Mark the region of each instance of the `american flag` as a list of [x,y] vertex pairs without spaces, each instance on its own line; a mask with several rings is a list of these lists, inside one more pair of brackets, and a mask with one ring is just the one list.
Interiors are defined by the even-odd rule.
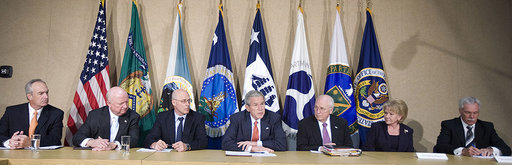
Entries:
[[69,145],[72,144],[72,136],[75,134],[86,119],[89,111],[99,108],[106,105],[106,94],[110,86],[109,76],[108,55],[107,47],[106,24],[106,13],[104,1],[100,1],[99,9],[93,34],[88,50],[83,69],[80,75],[80,79],[74,97],[67,123],[68,128],[66,131],[66,138],[65,145]]

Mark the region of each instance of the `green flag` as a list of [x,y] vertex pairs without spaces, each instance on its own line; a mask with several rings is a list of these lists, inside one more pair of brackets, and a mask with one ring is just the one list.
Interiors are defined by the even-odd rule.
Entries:
[[129,100],[128,104],[132,110],[135,110],[141,117],[139,123],[140,130],[139,145],[142,146],[145,138],[151,129],[155,120],[155,113],[153,101],[153,94],[149,74],[149,69],[145,52],[144,44],[139,19],[136,2],[132,0],[132,8],[131,25],[128,37],[119,80],[119,86],[126,90],[129,96]]

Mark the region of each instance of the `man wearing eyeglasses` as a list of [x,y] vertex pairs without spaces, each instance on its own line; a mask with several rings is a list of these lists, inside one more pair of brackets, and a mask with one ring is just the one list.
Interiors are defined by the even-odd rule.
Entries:
[[304,119],[299,122],[297,137],[297,150],[302,151],[316,150],[320,150],[320,147],[324,145],[330,145],[336,147],[351,147],[353,146],[348,129],[347,121],[344,119],[334,115],[332,113],[334,106],[334,102],[331,96],[326,95],[322,95],[317,97],[314,109],[315,114],[308,117]]
[[147,136],[145,140],[145,147],[154,149],[159,151],[168,148],[172,148],[178,152],[182,152],[192,150],[203,149],[207,147],[208,141],[204,124],[206,120],[202,114],[190,110],[190,104],[191,100],[189,94],[184,89],[177,89],[172,94],[172,104],[174,108],[173,110],[162,112],[158,114],[154,125],[151,131]]

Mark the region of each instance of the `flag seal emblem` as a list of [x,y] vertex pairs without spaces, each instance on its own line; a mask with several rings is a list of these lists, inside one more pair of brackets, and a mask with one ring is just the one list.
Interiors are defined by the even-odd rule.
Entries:
[[355,90],[360,92],[357,95],[358,99],[356,99],[356,107],[358,114],[358,121],[360,125],[365,127],[370,128],[373,122],[382,120],[384,115],[384,111],[382,109],[382,104],[388,100],[388,92],[387,85],[385,81],[385,75],[383,70],[378,68],[367,68],[362,70],[356,75],[355,82],[357,85]]
[[145,83],[143,79],[143,72],[141,71],[136,71],[131,73],[121,82],[120,87],[126,90],[129,99],[128,104],[132,110],[136,110],[136,111],[141,117],[141,118],[145,116],[149,113],[152,108],[153,104],[152,102],[153,98],[152,99],[153,96],[149,94],[149,92],[146,86],[144,85]]

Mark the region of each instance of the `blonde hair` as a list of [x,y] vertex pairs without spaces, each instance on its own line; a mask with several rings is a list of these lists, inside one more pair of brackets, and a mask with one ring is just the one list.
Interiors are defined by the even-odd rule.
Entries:
[[383,110],[387,110],[385,109],[389,108],[389,110],[401,116],[401,119],[397,122],[401,123],[407,118],[408,112],[408,108],[406,103],[405,102],[405,101],[398,99],[392,99],[383,104]]

